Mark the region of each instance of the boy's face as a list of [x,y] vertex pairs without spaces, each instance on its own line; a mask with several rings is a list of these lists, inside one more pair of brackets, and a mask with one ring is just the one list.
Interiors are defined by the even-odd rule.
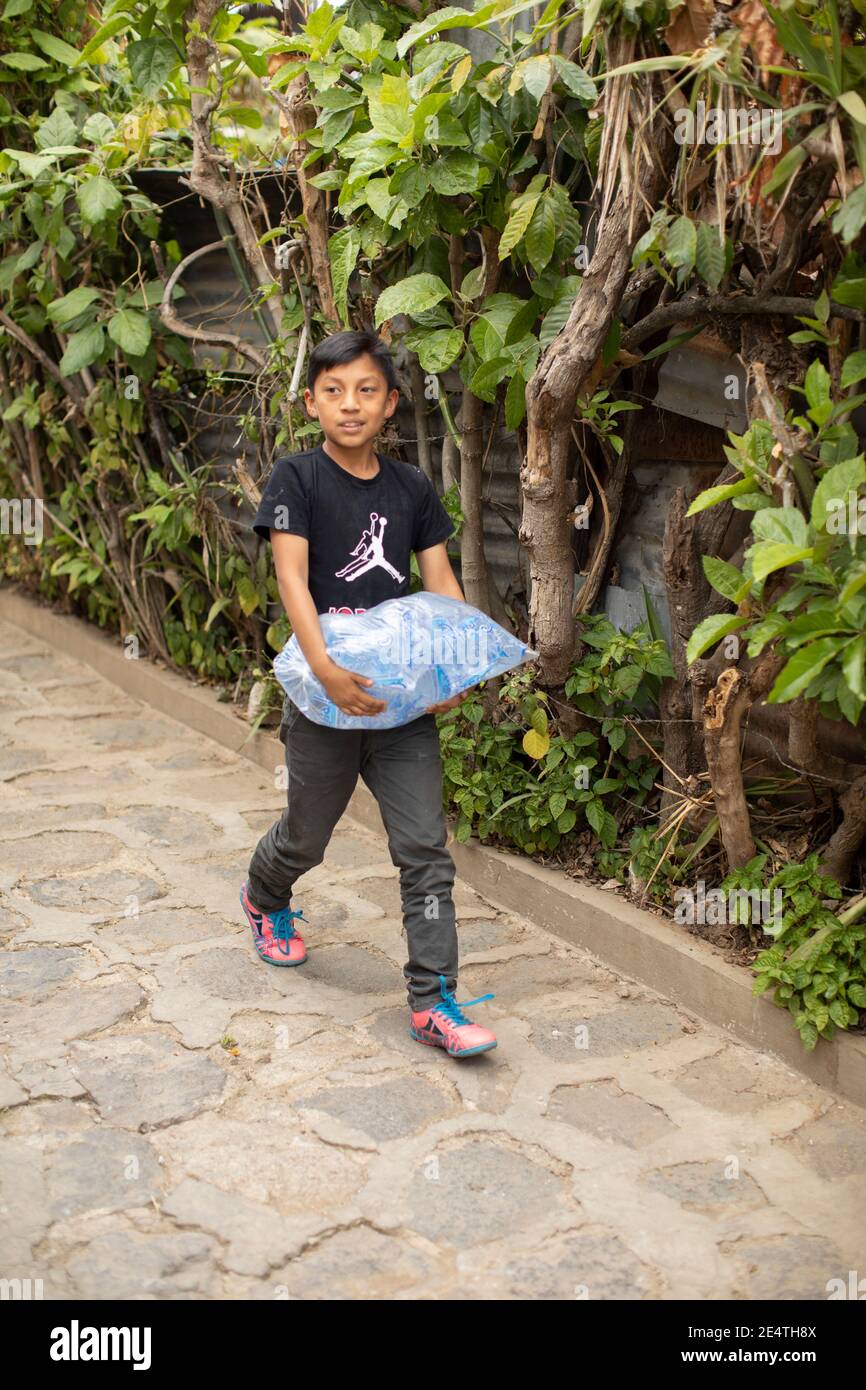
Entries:
[[365,447],[379,434],[384,420],[394,414],[400,394],[396,388],[389,392],[384,376],[373,358],[366,353],[351,362],[324,369],[316,379],[313,392],[305,388],[304,399],[308,413],[319,420],[327,439],[345,448],[354,449]]

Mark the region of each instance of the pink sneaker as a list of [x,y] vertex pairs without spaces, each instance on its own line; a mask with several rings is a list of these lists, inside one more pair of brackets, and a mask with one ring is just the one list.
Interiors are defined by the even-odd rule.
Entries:
[[287,907],[267,914],[254,907],[248,895],[248,884],[244,884],[240,893],[240,901],[252,929],[253,941],[258,954],[265,962],[280,966],[296,966],[308,959],[304,941],[292,924],[294,918],[307,921],[300,910],[290,912]]
[[452,1056],[465,1057],[497,1047],[496,1037],[490,1030],[469,1021],[461,1012],[461,1008],[494,998],[492,993],[458,1004],[446,988],[445,975],[439,975],[441,1002],[437,1002],[429,1009],[411,1012],[410,1035],[416,1040],[428,1045],[442,1047]]

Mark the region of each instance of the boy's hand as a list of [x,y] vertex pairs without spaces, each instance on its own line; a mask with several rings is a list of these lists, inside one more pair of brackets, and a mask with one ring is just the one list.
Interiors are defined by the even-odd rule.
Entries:
[[361,686],[374,684],[372,679],[341,667],[332,661],[324,671],[315,673],[326,691],[330,700],[346,714],[357,716],[371,716],[386,710],[386,702],[366,694]]
[[461,704],[468,696],[470,692],[468,688],[447,700],[429,706],[425,712],[434,714],[443,713]]

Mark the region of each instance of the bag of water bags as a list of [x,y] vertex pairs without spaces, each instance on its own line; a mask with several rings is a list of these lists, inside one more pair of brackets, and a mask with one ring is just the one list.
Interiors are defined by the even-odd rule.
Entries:
[[373,716],[349,716],[332,703],[320,681],[313,674],[294,634],[274,661],[274,673],[289,698],[312,722],[340,729],[387,728],[403,725],[423,714],[429,706],[445,700],[474,685],[533,659],[538,654],[478,609],[454,598],[422,591],[404,597],[387,600],[361,614],[320,614],[320,624],[329,657],[339,666],[372,679],[373,685],[360,687],[371,696],[388,702],[385,710]]

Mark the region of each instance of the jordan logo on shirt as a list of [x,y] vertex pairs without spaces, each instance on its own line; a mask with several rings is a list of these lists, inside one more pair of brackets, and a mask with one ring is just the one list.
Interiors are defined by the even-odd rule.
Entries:
[[[383,550],[383,537],[387,519],[374,512],[370,514],[370,528],[364,530],[361,538],[351,553],[356,558],[339,571],[335,571],[335,577],[342,578],[349,582],[376,567],[384,568],[396,581],[403,583],[404,577],[385,558]],[[378,534],[376,525],[378,521]]]

